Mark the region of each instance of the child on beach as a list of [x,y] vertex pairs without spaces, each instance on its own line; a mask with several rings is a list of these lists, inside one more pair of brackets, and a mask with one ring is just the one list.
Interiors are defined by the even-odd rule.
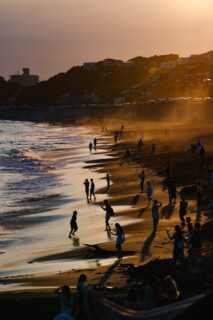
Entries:
[[77,222],[77,211],[73,211],[73,213],[72,217],[70,221],[70,224],[71,230],[69,234],[69,238],[71,238],[72,235],[75,235],[75,233],[78,229]]
[[105,212],[106,210],[105,219],[105,224],[106,228],[105,231],[111,230],[111,228],[109,222],[109,221],[112,215],[113,217],[114,213],[114,212],[108,201],[109,200],[104,200],[104,203],[105,207],[101,206],[101,207]]
[[119,223],[115,223],[116,232],[117,233],[113,234],[117,236],[116,243],[116,248],[118,252],[118,258],[122,258],[122,245],[125,240],[125,237],[123,229],[120,225]]
[[151,199],[152,201],[151,196],[153,193],[153,189],[150,182],[147,182],[146,194],[148,199],[148,201],[150,206],[150,204]]

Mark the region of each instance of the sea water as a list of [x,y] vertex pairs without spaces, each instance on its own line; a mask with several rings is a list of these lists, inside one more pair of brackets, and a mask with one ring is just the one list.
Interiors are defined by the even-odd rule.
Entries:
[[[107,158],[104,149],[98,149],[96,153],[89,154],[88,145],[94,137],[89,130],[82,127],[62,126],[57,126],[46,124],[38,124],[27,122],[0,121],[0,197],[1,201],[0,214],[0,277],[17,275],[53,272],[75,268],[86,267],[85,261],[56,261],[28,264],[32,260],[40,257],[72,250],[87,244],[94,244],[109,241],[107,234],[104,230],[104,212],[100,207],[93,204],[88,204],[85,198],[84,187],[83,183],[86,178],[95,180],[96,188],[102,188],[106,185],[105,174],[101,174],[94,169],[85,168],[86,161]],[[73,210],[78,210],[78,223],[79,229],[75,238],[69,239],[68,236],[70,229],[69,223]],[[97,195],[98,200],[102,200],[107,197],[106,193]],[[127,218],[123,218],[122,223],[127,224],[131,220]],[[117,207],[116,211],[122,210],[122,207]]]

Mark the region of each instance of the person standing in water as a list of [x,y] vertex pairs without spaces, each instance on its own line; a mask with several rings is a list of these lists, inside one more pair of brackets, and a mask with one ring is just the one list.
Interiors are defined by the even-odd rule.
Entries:
[[78,229],[77,220],[77,213],[78,215],[77,211],[73,211],[73,214],[70,221],[70,226],[71,230],[69,234],[69,238],[71,238],[72,235],[75,235],[75,233]]
[[92,148],[93,148],[92,142],[90,142],[89,145],[90,154],[92,152]]
[[95,184],[93,179],[90,179],[90,200],[92,200],[92,195],[94,199],[94,202],[96,200],[95,191]]
[[118,258],[122,258],[122,245],[125,240],[125,235],[123,229],[120,225],[119,223],[115,223],[116,232],[117,233],[113,234],[117,236],[116,243],[116,248],[118,252]]
[[88,202],[89,200],[89,182],[87,178],[84,182],[85,187],[85,191]]
[[159,209],[162,205],[162,203],[161,203],[156,200],[154,200],[152,208],[152,212],[153,226],[154,231],[156,231],[158,225],[159,219]]
[[97,138],[94,138],[93,141],[94,146],[94,150],[98,149],[97,148]]
[[111,228],[109,222],[109,221],[111,217],[112,216],[114,215],[114,211],[110,205],[108,200],[106,200],[108,199],[104,200],[104,203],[105,207],[101,206],[101,207],[105,212],[106,210],[105,219],[105,224],[106,228],[105,231],[111,230]]

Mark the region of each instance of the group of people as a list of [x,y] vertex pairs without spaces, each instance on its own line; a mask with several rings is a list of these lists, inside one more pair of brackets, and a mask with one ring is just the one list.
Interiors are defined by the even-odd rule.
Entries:
[[161,279],[157,277],[154,277],[131,288],[130,289],[126,298],[123,303],[124,307],[129,309],[141,311],[140,310],[146,311],[158,307],[162,306],[166,304],[174,302],[178,299],[180,294],[175,281],[169,274]]
[[88,202],[91,201],[92,201],[92,196],[94,201],[96,200],[95,191],[95,184],[93,179],[91,177],[90,181],[87,179],[86,178],[84,182],[86,197]]
[[[142,282],[142,283],[131,285],[127,293],[127,296],[120,302],[124,307],[131,310],[146,311],[177,301],[180,295],[177,285],[175,281],[170,274],[161,278],[153,277]],[[73,320],[77,318],[79,314],[81,306],[80,300],[91,286],[95,290],[96,287],[89,284],[87,284],[88,279],[85,273],[80,275],[77,281],[76,290],[76,294],[74,295],[72,294],[69,286],[65,285],[56,289],[55,293],[59,296],[60,303],[60,307],[57,314],[54,318],[54,320]]]
[[173,258],[175,263],[184,261],[184,248],[187,248],[190,256],[199,256],[201,251],[201,226],[199,222],[197,222],[193,225],[191,222],[191,218],[187,216],[186,220],[187,226],[187,230],[186,235],[184,235],[183,228],[182,229],[180,225],[175,225],[173,235],[170,235],[170,232],[168,228],[167,230],[167,234],[170,240],[173,240]]
[[97,149],[97,138],[94,138],[93,140],[93,144],[91,141],[89,144],[89,146],[90,154],[94,148],[95,152]]

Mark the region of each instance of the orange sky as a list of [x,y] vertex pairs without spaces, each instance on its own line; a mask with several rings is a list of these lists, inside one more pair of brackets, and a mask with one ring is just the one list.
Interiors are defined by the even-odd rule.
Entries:
[[173,53],[178,53],[182,56],[187,56],[193,53],[205,52],[213,49],[213,0],[0,0],[0,74],[7,78],[9,74],[21,69],[25,66],[29,66],[33,73],[38,73],[43,80],[58,72],[65,71],[74,65],[79,65],[86,61],[94,61],[109,57],[126,60],[139,55],[148,56],[156,54]]

